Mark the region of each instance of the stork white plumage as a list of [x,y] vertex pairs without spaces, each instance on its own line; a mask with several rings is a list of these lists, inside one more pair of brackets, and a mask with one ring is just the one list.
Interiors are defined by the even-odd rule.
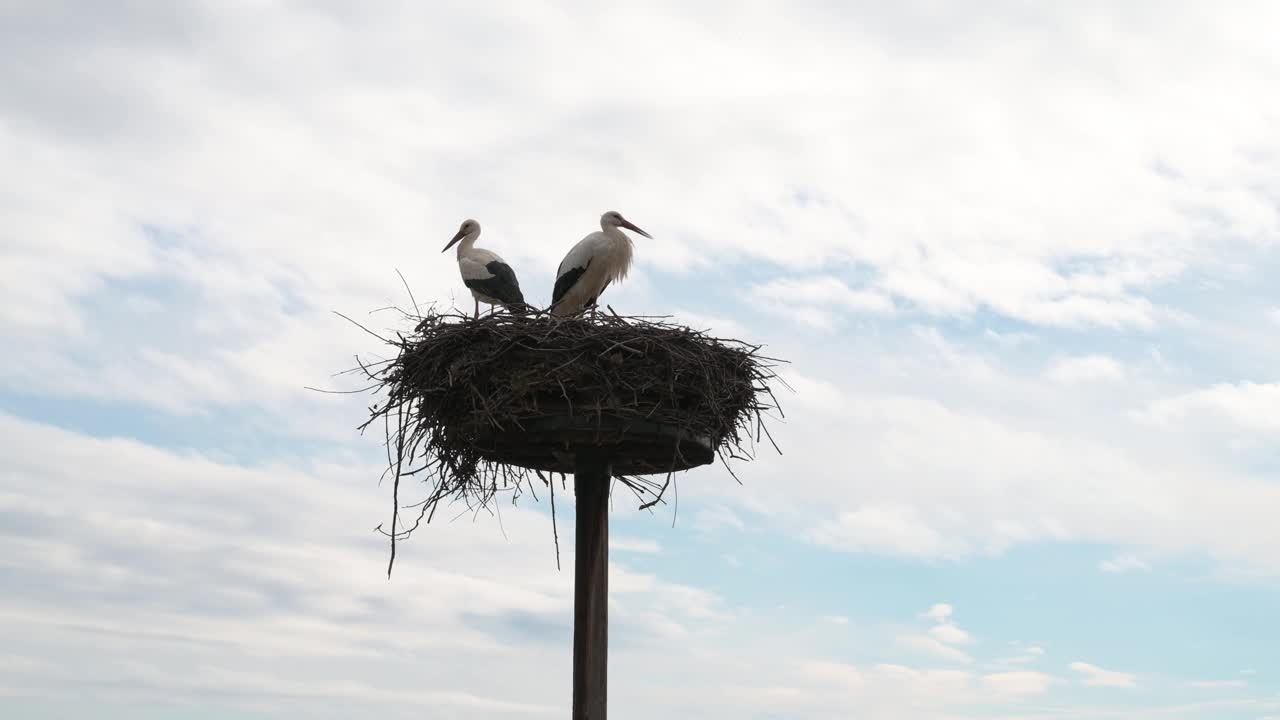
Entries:
[[516,275],[510,266],[497,254],[489,250],[475,247],[475,243],[481,232],[479,222],[468,218],[461,225],[458,231],[441,252],[447,251],[452,245],[459,244],[456,253],[461,277],[475,299],[475,318],[479,317],[479,303],[484,302],[492,306],[501,305],[511,312],[524,312],[527,308]]
[[648,233],[626,220],[616,211],[608,211],[600,217],[601,230],[587,235],[571,249],[559,266],[553,292],[551,314],[559,316],[570,315],[589,307],[594,318],[598,298],[611,283],[624,279],[629,270],[633,253],[633,241],[619,228],[627,228],[647,238],[653,238]]

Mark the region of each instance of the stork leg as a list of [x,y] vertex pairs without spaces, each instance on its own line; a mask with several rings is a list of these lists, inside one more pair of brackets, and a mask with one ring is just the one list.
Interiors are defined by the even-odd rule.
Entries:
[[479,302],[477,298],[473,298],[474,302],[474,314],[473,318],[478,320],[479,314]]

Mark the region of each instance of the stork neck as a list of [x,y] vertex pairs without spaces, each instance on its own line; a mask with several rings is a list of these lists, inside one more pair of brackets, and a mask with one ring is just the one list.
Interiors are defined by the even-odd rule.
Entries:
[[630,237],[617,226],[605,226],[603,229],[604,234],[616,242],[624,243],[628,247],[633,246],[633,242]]
[[459,259],[472,250],[479,236],[479,232],[473,232],[463,237],[456,247],[456,255]]

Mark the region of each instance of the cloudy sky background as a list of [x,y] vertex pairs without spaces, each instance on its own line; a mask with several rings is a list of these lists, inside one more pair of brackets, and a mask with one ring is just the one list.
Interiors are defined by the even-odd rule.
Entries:
[[[406,300],[397,268],[420,300],[470,305],[443,245],[467,216],[517,269],[529,298],[545,304],[559,257],[613,208],[656,236],[637,240],[637,268],[607,299],[620,313],[662,314],[758,343],[791,362],[778,443],[733,480],[715,466],[679,478],[679,506],[642,513],[620,494],[613,512],[610,701],[616,718],[1280,718],[1280,480],[1280,290],[1280,54],[1275,3],[1129,3],[617,2],[432,3],[252,2],[49,2],[0,5],[0,534],[0,716],[18,718],[200,718],[563,717],[570,701],[571,572],[557,571],[546,501],[435,523],[404,546],[389,581],[384,540],[371,530],[390,513],[377,439],[356,434],[369,399],[306,392],[379,347],[330,311],[397,328],[394,317],[367,311]],[[562,530],[572,521],[572,493],[558,497]]]

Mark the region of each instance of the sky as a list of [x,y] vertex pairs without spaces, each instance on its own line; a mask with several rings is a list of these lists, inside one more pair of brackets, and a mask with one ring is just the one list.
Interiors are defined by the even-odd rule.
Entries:
[[788,362],[771,448],[731,476],[715,465],[677,476],[677,502],[642,512],[629,494],[615,494],[611,516],[609,700],[614,717],[919,720],[1093,718],[1252,720],[1280,717],[1280,374],[1280,47],[1274,41],[1280,6],[1267,2],[880,3],[857,0],[458,3],[300,1],[48,2],[0,5],[0,586],[0,716],[14,718],[508,718],[565,716],[571,696],[573,492],[557,495],[562,570],[557,570],[550,503],[527,496],[493,514],[444,513],[400,547],[394,574],[386,576],[391,496],[378,437],[357,433],[372,398],[307,391],[354,386],[340,371],[385,349],[334,312],[383,330],[406,329],[384,306],[408,303],[400,271],[419,302],[471,307],[445,244],[468,216],[516,270],[529,300],[546,304],[560,257],[612,209],[644,228],[632,274],[604,298],[620,314],[659,315],[757,344]]

